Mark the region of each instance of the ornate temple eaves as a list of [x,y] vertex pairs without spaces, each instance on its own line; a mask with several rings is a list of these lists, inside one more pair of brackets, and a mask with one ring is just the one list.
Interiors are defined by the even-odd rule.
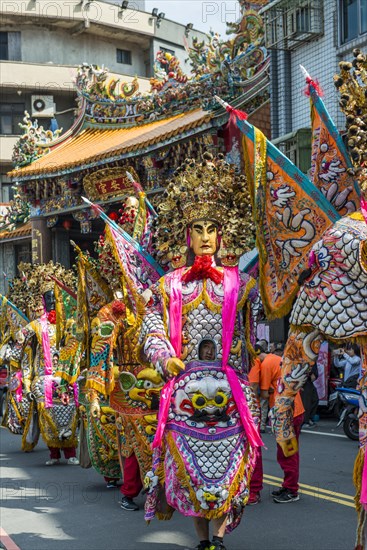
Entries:
[[166,145],[173,141],[177,141],[186,137],[196,131],[205,131],[210,125],[212,114],[201,109],[197,109],[193,111],[184,113],[147,124],[130,128],[104,129],[86,128],[82,130],[44,156],[36,160],[28,166],[9,172],[10,177],[19,181],[59,175],[89,167],[102,165],[121,158],[139,155],[152,149]]
[[11,241],[15,240],[18,241],[23,238],[31,238],[31,223],[29,221],[19,226],[13,230],[9,230],[5,229],[0,231],[0,241]]

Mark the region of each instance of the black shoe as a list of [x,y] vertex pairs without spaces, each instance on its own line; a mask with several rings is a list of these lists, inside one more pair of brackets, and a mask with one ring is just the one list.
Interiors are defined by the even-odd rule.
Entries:
[[213,540],[210,545],[208,550],[226,550],[226,548],[222,542],[217,540]]
[[272,491],[271,494],[273,497],[277,497],[284,493],[285,492],[287,492],[287,489],[283,487],[281,487],[277,489]]
[[299,499],[299,495],[288,491],[283,492],[280,496],[278,496],[273,498],[274,503],[288,503],[296,501],[300,500]]
[[125,496],[123,496],[120,502],[120,507],[127,511],[135,511],[139,510],[139,506],[130,498]]
[[211,544],[209,540],[208,542],[201,542],[196,546],[194,550],[209,550],[210,544]]
[[106,487],[107,489],[111,489],[118,488],[117,481],[118,480],[112,480],[107,482]]

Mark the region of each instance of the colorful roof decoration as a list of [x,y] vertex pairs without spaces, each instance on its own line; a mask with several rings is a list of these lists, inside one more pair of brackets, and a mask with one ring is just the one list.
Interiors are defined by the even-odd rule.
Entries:
[[26,110],[23,120],[24,124],[19,123],[19,126],[24,130],[24,134],[20,137],[15,146],[13,152],[12,161],[16,168],[29,164],[49,152],[49,145],[59,136],[63,129],[49,130],[45,130],[42,126],[38,126],[37,120],[32,122],[29,114]]
[[212,117],[211,113],[205,112],[199,109],[188,113],[184,113],[168,118],[140,126],[129,128],[101,129],[93,128],[85,128],[78,134],[55,148],[48,154],[34,162],[29,166],[12,171],[9,175],[19,179],[23,176],[56,175],[66,170],[79,169],[81,165],[87,167],[104,159],[114,160],[130,153],[158,145],[164,145],[165,141],[177,135],[183,137],[185,132],[198,128],[202,128]]
[[[32,215],[47,215],[49,228],[57,222],[57,214],[62,211],[78,212],[86,226],[90,227],[90,217],[86,208],[80,211],[82,194],[86,194],[85,183],[97,171],[131,167],[136,170],[146,190],[154,192],[163,186],[178,165],[188,156],[200,156],[206,149],[218,148],[217,129],[227,122],[228,114],[214,99],[215,94],[250,114],[268,99],[269,61],[264,45],[264,27],[260,17],[255,10],[246,10],[246,3],[242,1],[243,15],[238,22],[229,26],[229,32],[235,33],[233,38],[223,40],[211,31],[207,36],[207,41],[200,42],[194,38],[191,46],[185,45],[193,68],[190,75],[184,74],[176,57],[166,52],[157,52],[150,92],[141,92],[137,77],[130,82],[109,73],[108,69],[86,64],[79,66],[75,82],[78,99],[78,116],[73,126],[63,136],[56,133],[45,137],[41,131],[41,142],[33,139],[33,129],[28,125],[31,145],[22,137],[16,147],[16,167],[9,175],[17,181],[19,194],[32,205]],[[116,197],[106,185],[106,192],[100,193],[99,200],[107,202],[124,195],[122,186]],[[107,178],[109,186],[113,180]]]
[[17,226],[24,223],[28,222],[30,215],[30,211],[28,203],[21,199],[19,193],[16,193],[13,200],[6,204],[1,204],[0,223],[0,231],[4,230],[8,232],[14,231]]

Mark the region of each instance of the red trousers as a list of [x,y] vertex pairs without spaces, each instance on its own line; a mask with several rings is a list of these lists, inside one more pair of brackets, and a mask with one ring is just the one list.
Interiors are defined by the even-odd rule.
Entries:
[[259,493],[263,488],[263,471],[262,454],[262,450],[260,446],[256,450],[256,461],[250,484],[250,496]]
[[[74,447],[63,447],[62,449],[64,453],[65,459],[68,459],[72,457],[76,457],[76,448]],[[60,459],[61,457],[61,448],[53,447],[48,447],[50,452],[50,458],[53,459]]]
[[[282,485],[285,489],[289,490],[291,493],[296,494],[298,493],[299,485],[298,483],[299,479],[299,450],[293,455],[289,457],[285,457],[281,447],[277,443],[277,460],[284,473],[284,479]],[[303,424],[304,415],[302,414],[293,419],[293,424],[297,441],[298,443],[302,424]]]
[[143,486],[140,475],[140,471],[138,462],[134,453],[132,455],[124,460],[123,483],[120,488],[120,492],[125,496],[129,498],[133,498],[137,496],[141,492]]

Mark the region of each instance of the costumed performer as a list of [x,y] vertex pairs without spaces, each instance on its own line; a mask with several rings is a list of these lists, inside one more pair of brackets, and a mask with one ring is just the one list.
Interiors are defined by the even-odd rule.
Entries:
[[[169,519],[175,509],[187,516],[193,517],[199,541],[198,550],[224,550],[223,535],[237,526],[249,497],[250,481],[255,462],[257,448],[262,445],[258,431],[259,409],[256,397],[247,380],[250,355],[255,355],[254,349],[257,315],[261,304],[255,280],[237,269],[240,255],[253,247],[250,202],[244,177],[235,175],[234,170],[220,157],[215,160],[206,152],[201,163],[190,158],[177,170],[160,203],[155,245],[160,258],[168,257],[175,269],[151,287],[140,337],[141,360],[148,360],[167,382],[162,391],[157,432],[154,441],[153,468],[146,478],[148,492],[145,518],[150,521],[155,515],[161,519]],[[211,340],[214,354],[204,352],[203,343]],[[213,522],[213,541],[209,540],[209,521]]]
[[43,266],[34,266],[33,275],[38,292],[34,287],[30,299],[33,303],[34,320],[21,330],[17,337],[22,346],[21,364],[22,374],[23,392],[31,404],[27,422],[23,433],[22,446],[23,450],[30,450],[34,444],[34,435],[37,431],[37,424],[50,452],[50,458],[45,465],[54,465],[60,462],[62,448],[68,464],[73,465],[79,464],[76,454],[77,438],[76,434],[77,424],[77,390],[76,385],[68,386],[56,375],[59,352],[56,346],[56,324],[55,301],[53,289],[54,283],[47,275],[53,275],[53,263]]
[[[90,364],[87,375],[86,386],[90,403],[90,411],[95,421],[103,417],[103,400],[108,400],[110,410],[115,412],[119,452],[123,474],[123,483],[120,488],[121,496],[120,506],[127,511],[138,511],[138,506],[133,499],[140,493],[145,474],[151,468],[152,460],[151,443],[156,429],[159,393],[164,383],[162,379],[153,368],[143,366],[137,363],[133,349],[136,338],[136,316],[130,303],[126,282],[127,273],[130,273],[129,284],[133,293],[141,292],[148,287],[149,279],[143,265],[140,265],[138,255],[131,258],[133,274],[119,254],[119,247],[115,240],[118,236],[106,228],[105,235],[100,240],[99,259],[104,276],[119,299],[103,307],[91,323],[92,336],[90,354]],[[133,196],[126,199],[118,223],[145,250],[149,249],[151,215],[146,209],[145,194],[139,186],[139,200]],[[116,485],[116,480],[110,479],[107,486]]]

